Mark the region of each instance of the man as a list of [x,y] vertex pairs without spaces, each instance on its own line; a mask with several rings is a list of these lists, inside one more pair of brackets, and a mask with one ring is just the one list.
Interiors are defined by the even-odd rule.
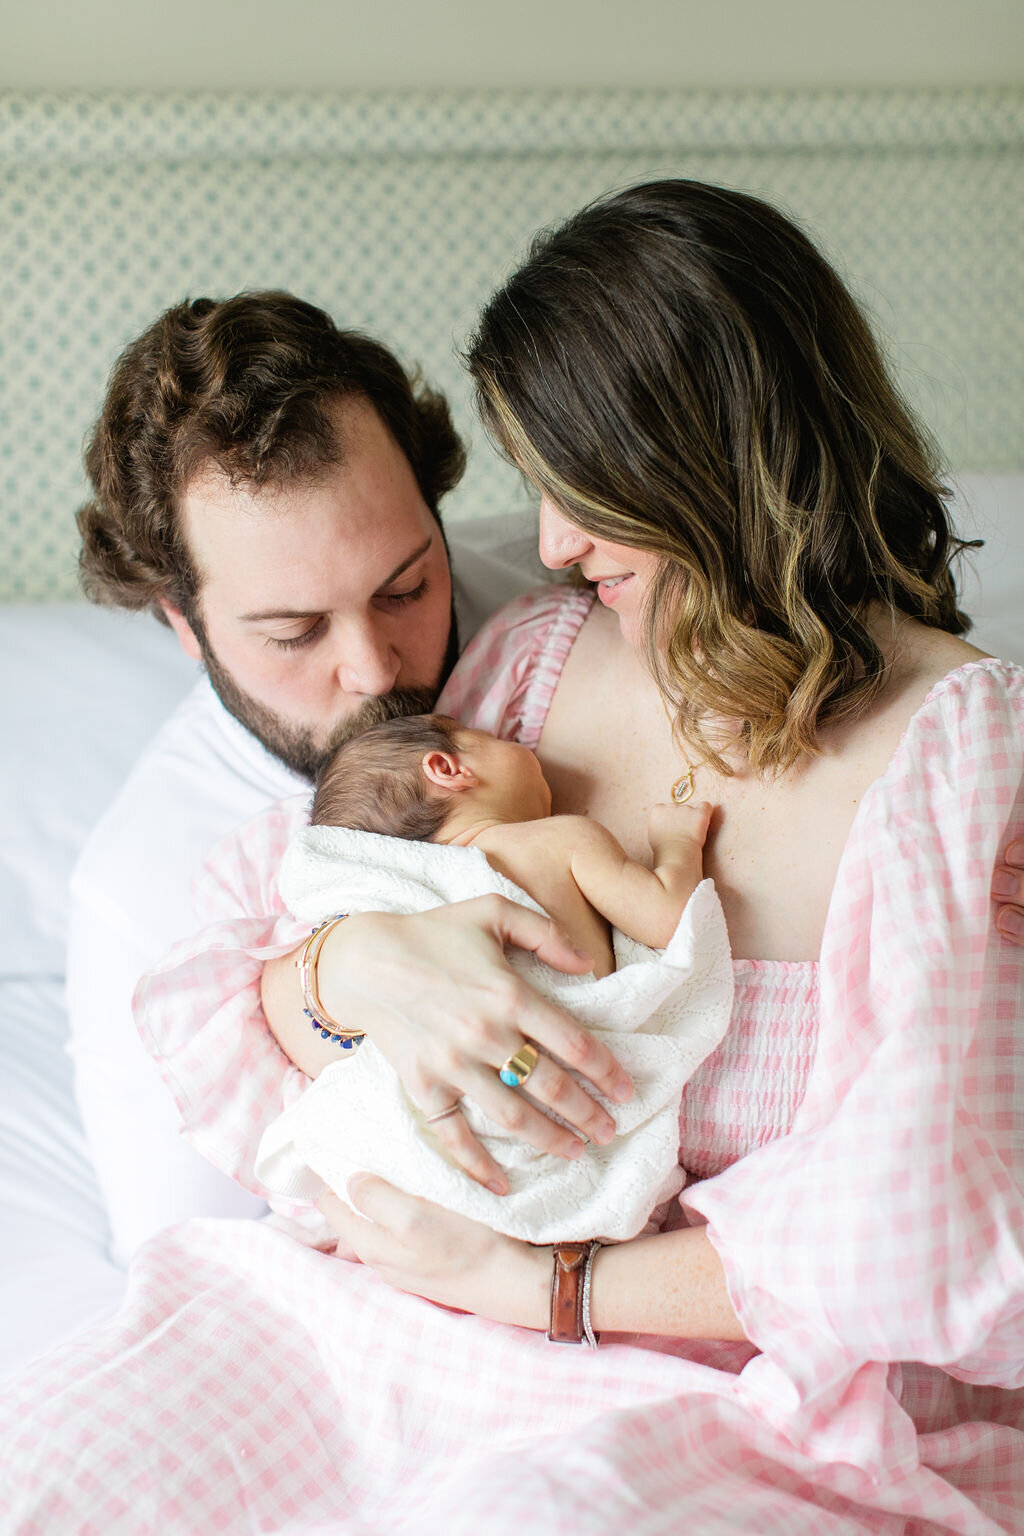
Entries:
[[459,648],[489,612],[536,579],[536,567],[517,570],[471,549],[456,555],[456,569],[472,583],[474,600],[451,575],[438,505],[461,476],[465,457],[442,396],[411,381],[388,350],[364,336],[339,331],[324,313],[283,292],[176,305],[128,347],[115,368],[86,459],[95,497],[79,513],[83,586],[91,599],[134,609],[149,608],[172,629],[206,674],[147,749],[83,852],[72,883],[68,994],[78,1101],[112,1225],[114,1256],[123,1262],[150,1232],[191,1214],[252,1214],[263,1207],[203,1162],[177,1135],[177,1112],[134,1030],[130,999],[139,976],[202,922],[189,898],[194,871],[222,834],[276,800],[305,790],[332,745],[375,720],[430,708]]

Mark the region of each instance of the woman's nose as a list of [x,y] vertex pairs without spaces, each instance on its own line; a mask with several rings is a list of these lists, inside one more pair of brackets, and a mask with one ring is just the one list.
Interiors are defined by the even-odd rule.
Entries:
[[386,694],[396,685],[401,665],[401,658],[385,633],[378,632],[371,623],[349,628],[339,638],[339,658],[337,664],[337,675],[340,686],[346,693],[374,697]]
[[586,533],[568,520],[547,497],[541,499],[539,523],[539,552],[542,562],[551,569],[560,569],[579,562],[591,546],[591,540]]

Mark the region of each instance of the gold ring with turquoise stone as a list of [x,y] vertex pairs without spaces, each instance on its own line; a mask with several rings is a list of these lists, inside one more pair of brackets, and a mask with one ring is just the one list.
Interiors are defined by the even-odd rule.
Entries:
[[518,1088],[525,1084],[535,1067],[539,1058],[539,1053],[536,1047],[527,1041],[502,1064],[499,1070],[500,1080],[509,1087]]

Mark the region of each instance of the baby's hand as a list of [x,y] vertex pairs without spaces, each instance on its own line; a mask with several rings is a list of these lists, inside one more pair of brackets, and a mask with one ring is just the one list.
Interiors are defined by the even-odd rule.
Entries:
[[702,853],[713,808],[709,802],[691,802],[684,805],[661,803],[655,805],[649,816],[648,835],[656,867],[668,863],[690,865],[695,886],[702,877]]

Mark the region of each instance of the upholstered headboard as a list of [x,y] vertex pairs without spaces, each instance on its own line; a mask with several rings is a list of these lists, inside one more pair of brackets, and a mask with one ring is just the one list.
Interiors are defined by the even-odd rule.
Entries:
[[450,393],[474,446],[470,471],[450,510],[458,518],[494,513],[521,495],[517,480],[481,442],[456,354],[479,306],[534,231],[610,187],[661,174],[690,175],[748,188],[778,201],[824,242],[874,316],[906,389],[957,469],[993,471],[1024,468],[1024,156],[1024,90],[1004,89],[897,92],[617,92],[330,96],[0,95],[0,600],[74,597],[74,510],[83,493],[79,455],[111,364],[121,346],[161,309],[185,296],[282,285],[326,306],[341,322],[377,333]]

